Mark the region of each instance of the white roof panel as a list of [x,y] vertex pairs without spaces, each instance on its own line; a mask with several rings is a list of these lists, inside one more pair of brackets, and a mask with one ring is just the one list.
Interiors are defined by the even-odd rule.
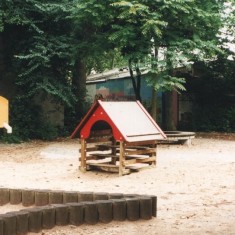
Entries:
[[153,120],[144,108],[139,102],[128,101],[120,102],[113,102],[99,101],[99,102],[107,114],[111,119],[116,126],[126,139],[128,142],[138,141],[151,140],[162,139],[165,137],[161,134],[163,133],[156,123]]

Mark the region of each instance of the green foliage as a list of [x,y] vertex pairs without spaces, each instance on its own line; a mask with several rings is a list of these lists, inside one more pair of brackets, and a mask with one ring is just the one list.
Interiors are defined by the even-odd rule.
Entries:
[[[71,40],[69,36],[69,20],[66,20],[67,12],[57,4],[51,4],[37,3],[36,8],[40,17],[40,20],[37,27],[40,28],[40,32],[36,31],[33,32],[29,40],[24,40],[24,45],[25,49],[23,54],[19,53],[16,57],[20,60],[20,65],[24,65],[16,85],[23,86],[27,86],[28,84],[29,89],[27,93],[27,96],[31,97],[39,91],[45,91],[55,97],[61,102],[67,105],[72,106],[76,99],[71,90],[68,78],[69,74],[69,69],[71,69]],[[67,28],[62,30],[62,26]],[[63,7],[63,4],[59,5]]]
[[11,125],[13,128],[13,134],[3,135],[3,140],[14,142],[25,141],[31,139],[35,139],[52,140],[59,136],[59,129],[51,123],[40,114],[42,114],[41,107],[33,104],[30,100],[24,99],[20,99],[16,97],[12,101],[10,105],[10,115]]
[[55,0],[47,1],[27,0],[29,1],[11,0],[3,0],[0,4],[0,32],[0,37],[4,43],[1,49],[4,54],[3,58],[8,59],[3,62],[6,63],[5,72],[10,71],[15,77],[16,93],[13,101],[10,99],[11,109],[11,125],[15,128],[11,138],[14,136],[23,140],[34,138],[50,139],[55,138],[58,134],[58,128],[49,123],[45,122],[39,111],[41,107],[36,107],[33,103],[34,97],[42,93],[53,98],[58,103],[67,107],[73,108],[77,102],[78,98],[74,93],[72,82],[72,74],[74,63],[73,53],[75,46],[75,39],[71,37],[71,29],[72,25],[70,16],[72,9],[76,7],[75,3],[67,0],[59,1]]
[[159,91],[160,90],[164,92],[165,91],[170,91],[174,89],[175,90],[179,93],[181,92],[179,91],[184,91],[186,90],[184,86],[185,82],[186,82],[184,78],[172,76],[170,76],[166,73],[168,72],[159,73],[156,80],[156,73],[152,73],[151,71],[147,73],[146,79],[147,83],[152,86],[155,90]]
[[121,48],[122,54],[131,61],[133,67],[141,63],[145,63],[144,71],[148,70],[147,82],[157,90],[170,90],[174,89],[178,91],[184,91],[184,79],[178,77],[173,74],[175,68],[183,67],[187,68],[196,61],[201,60],[214,59],[217,54],[222,52],[218,46],[218,40],[216,36],[221,25],[221,18],[220,13],[223,6],[222,2],[215,2],[211,0],[205,2],[189,0],[171,1],[162,1],[141,0],[137,1],[117,1],[112,4],[116,9],[118,16],[112,27],[113,31],[108,38]]
[[[139,90],[140,86],[141,67],[148,74],[147,79],[149,84],[157,90],[172,90],[183,91],[185,84],[183,77],[174,74],[174,69],[180,67],[188,67],[196,61],[204,61],[219,58],[218,53],[222,54],[222,49],[216,46],[221,43],[216,36],[222,24],[220,14],[224,8],[224,1],[182,0],[172,1],[146,0],[126,1],[108,0],[104,1],[90,0],[61,1],[55,0],[29,0],[25,1],[17,0],[0,0],[0,38],[5,44],[0,49],[4,59],[4,73],[10,72],[16,77],[15,81],[17,93],[12,103],[11,114],[12,126],[14,126],[14,135],[22,139],[34,138],[51,139],[58,135],[58,130],[50,123],[44,121],[40,114],[40,108],[33,105],[29,100],[39,93],[44,93],[51,96],[58,102],[65,106],[66,114],[66,125],[74,124],[83,116],[86,105],[84,101],[85,91],[85,77],[90,71],[95,70],[99,72],[118,66],[122,67],[129,63],[130,71],[136,72],[136,89]],[[232,13],[230,18],[223,19],[232,36],[234,27],[234,17]],[[217,67],[223,70],[223,66],[216,66],[214,73],[223,76]],[[228,116],[233,116],[229,112]]]
[[121,55],[121,53],[118,48],[116,48],[112,50],[106,52],[106,51],[98,55],[94,55],[91,57],[87,58],[86,63],[87,61],[87,69],[89,75],[92,71],[94,71],[100,73],[106,70],[111,70],[115,68],[121,68],[126,66],[127,62],[125,58]]
[[205,131],[209,132],[212,131],[225,132],[230,131],[230,121],[231,120],[227,119],[227,114],[223,111],[225,111],[223,107],[220,107],[216,105],[211,105],[209,106],[203,107],[199,106],[195,107],[194,112],[194,116],[195,122],[194,124],[197,131]]
[[19,135],[15,133],[13,134],[9,134],[4,131],[5,130],[0,130],[0,142],[11,144],[12,143],[18,144],[22,142],[22,140],[19,136]]
[[222,18],[223,24],[219,32],[218,36],[223,49],[226,51],[227,55],[230,60],[235,60],[235,2],[233,1],[227,1],[224,5],[222,13]]
[[233,61],[230,61],[225,58],[221,58],[217,60],[206,64],[201,64],[197,65],[196,70],[199,70],[202,75],[200,79],[196,79],[197,82],[189,88],[189,91],[195,94],[194,109],[194,120],[195,130],[202,131],[216,131],[231,132],[235,132],[234,118],[235,116],[235,105],[234,107],[235,99],[235,84],[234,80],[235,76],[235,65]]
[[204,131],[211,132],[209,131],[226,132],[235,133],[235,106],[228,108],[223,107],[225,106],[212,105],[204,107],[197,106],[194,111],[195,112],[194,116],[195,122],[194,124],[197,131]]
[[227,125],[226,131],[229,132],[235,132],[235,106],[232,107],[227,111],[225,120]]
[[59,135],[59,128],[55,126],[50,122],[46,120],[42,120],[39,127],[38,126],[34,133],[36,139],[49,140],[49,141],[52,140],[56,139]]

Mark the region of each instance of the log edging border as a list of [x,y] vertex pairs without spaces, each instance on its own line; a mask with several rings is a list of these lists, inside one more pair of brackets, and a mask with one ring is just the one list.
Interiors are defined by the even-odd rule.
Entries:
[[73,225],[78,226],[82,224],[96,224],[99,222],[108,223],[114,220],[117,221],[125,221],[123,220],[135,221],[141,219],[147,220],[157,216],[157,196],[151,195],[128,194],[99,192],[89,192],[71,191],[39,189],[20,189],[0,188],[0,207],[7,204],[16,205],[21,204],[25,208],[18,211],[12,211],[4,214],[0,214],[0,235],[19,235],[26,234],[29,232],[40,232],[44,229],[50,229],[56,226],[69,225]]

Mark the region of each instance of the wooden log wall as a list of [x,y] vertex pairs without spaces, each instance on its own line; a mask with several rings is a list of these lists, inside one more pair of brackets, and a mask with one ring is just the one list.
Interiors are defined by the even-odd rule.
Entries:
[[156,166],[157,160],[157,141],[146,141],[129,143],[124,141],[115,141],[112,135],[100,136],[99,132],[92,135],[92,137],[87,140],[83,139],[80,140],[81,145],[80,154],[81,152],[80,163],[80,170],[84,172],[87,170],[98,169],[110,172],[114,172],[119,173],[120,176],[128,174],[132,171],[137,171],[145,167],[152,166]]
[[[10,198],[17,198],[17,203],[23,205],[23,194],[27,193],[29,203],[24,202],[28,208],[19,211],[15,211],[3,214],[0,214],[0,235],[11,235],[26,234],[32,232],[38,233],[45,229],[50,229],[58,225],[72,225],[77,226],[84,223],[91,224],[97,224],[98,222],[107,223],[113,220],[120,221],[128,220],[133,221],[140,219],[148,220],[157,215],[157,197],[152,195],[120,194],[100,192],[52,191],[53,190],[16,189],[0,188],[0,207],[9,203],[15,205],[16,201]],[[48,202],[66,202],[70,201],[69,203],[51,204]],[[30,207],[29,209],[29,205],[34,206],[38,203],[44,206]]]

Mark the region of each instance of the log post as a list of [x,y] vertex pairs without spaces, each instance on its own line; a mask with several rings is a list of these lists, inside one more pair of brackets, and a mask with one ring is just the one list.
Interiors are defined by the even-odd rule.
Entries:
[[120,143],[120,149],[119,164],[119,176],[122,176],[124,172],[124,169],[122,169],[126,167],[124,165],[125,157],[125,144],[122,140]]
[[152,157],[155,157],[156,159],[154,162],[153,160],[153,164],[156,168],[157,163],[157,144],[153,144],[152,147],[155,148],[155,153],[152,153]]
[[155,145],[156,149],[156,153],[155,151],[156,157],[156,161],[155,166],[157,166],[158,154],[157,150],[158,152],[158,145],[157,144]]
[[86,143],[85,139],[81,139],[80,142],[81,140],[81,150],[80,165],[80,169],[82,172],[86,172]]
[[[112,147],[111,149],[111,153],[112,155],[116,155],[117,153],[116,147]],[[113,137],[112,142],[112,146],[116,146],[116,144],[117,144],[115,139]],[[112,161],[111,161],[113,165],[116,165],[116,161],[117,159],[116,158],[112,158]]]

